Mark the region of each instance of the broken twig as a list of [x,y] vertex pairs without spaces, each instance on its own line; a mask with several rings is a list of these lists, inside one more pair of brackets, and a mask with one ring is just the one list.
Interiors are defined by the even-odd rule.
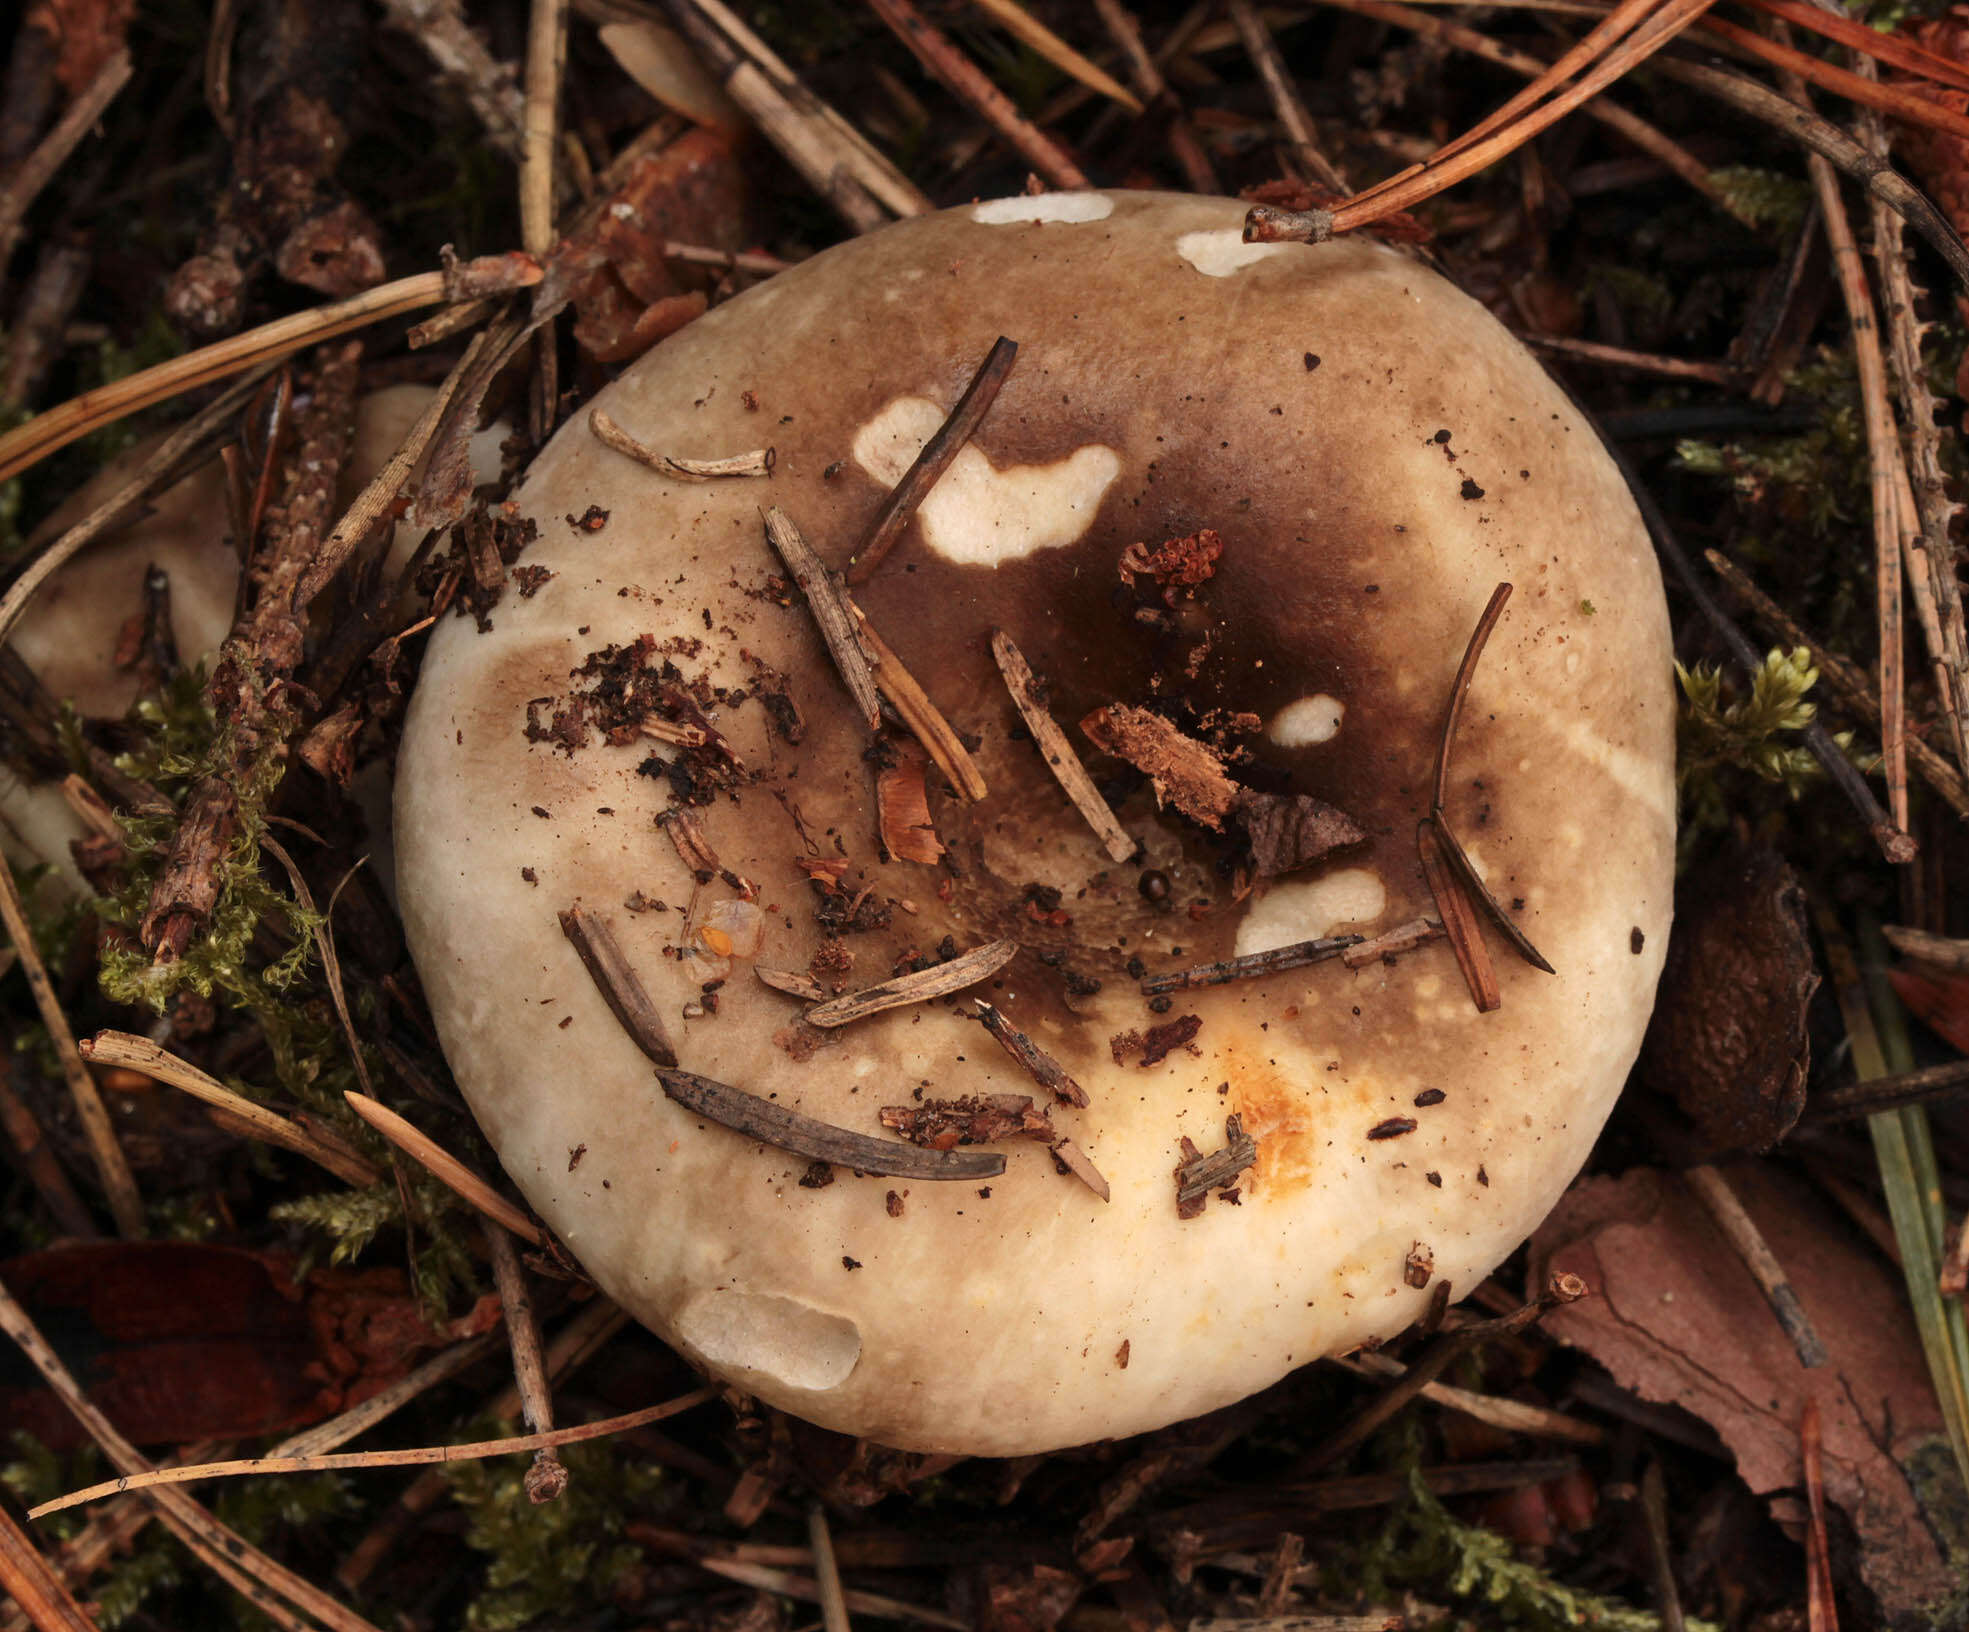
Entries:
[[1364,938],[1358,935],[1342,935],[1308,940],[1141,979],[1140,990],[1146,996],[1225,984],[1320,963],[1363,944]]
[[866,582],[889,554],[918,507],[970,439],[992,405],[1016,358],[1018,344],[1002,335],[997,338],[945,422],[924,445],[912,464],[883,502],[860,546],[850,558],[845,580],[851,588]]
[[985,1028],[1011,1058],[1053,1095],[1057,1102],[1083,1108],[1090,1103],[1087,1093],[1052,1055],[1038,1045],[1028,1034],[1011,1024],[993,1004],[978,998],[979,1017]]
[[770,542],[804,597],[828,652],[870,730],[880,729],[881,713],[871,654],[864,646],[837,580],[814,552],[794,522],[776,505],[763,512],[764,525]]

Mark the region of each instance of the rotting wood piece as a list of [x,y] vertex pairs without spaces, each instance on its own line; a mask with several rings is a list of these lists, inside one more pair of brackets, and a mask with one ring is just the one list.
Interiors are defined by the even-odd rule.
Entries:
[[805,599],[827,650],[870,730],[881,725],[880,703],[873,673],[873,654],[866,648],[839,584],[804,538],[796,524],[776,505],[762,512],[767,537]]
[[978,998],[979,1017],[985,1028],[1011,1058],[1025,1070],[1060,1103],[1083,1108],[1091,1102],[1087,1093],[1052,1055],[1038,1045],[1028,1034],[1012,1024],[993,1004]]
[[627,960],[606,921],[574,905],[558,915],[562,931],[575,950],[613,1014],[644,1054],[659,1066],[674,1067],[679,1061],[651,998]]
[[1141,979],[1140,990],[1144,996],[1154,996],[1172,992],[1226,984],[1317,964],[1363,945],[1365,939],[1358,935],[1341,935],[1304,941]]
[[1222,758],[1207,745],[1189,737],[1164,717],[1137,706],[1115,703],[1094,710],[1081,720],[1080,729],[1098,749],[1127,761],[1149,777],[1159,803],[1172,803],[1181,813],[1216,831],[1235,807],[1241,790],[1226,772]]
[[1015,705],[1048,766],[1073,805],[1086,820],[1112,861],[1122,864],[1133,856],[1137,847],[1093,783],[1066,736],[1046,708],[1035,675],[1018,647],[1002,629],[993,629],[991,637],[992,652]]
[[971,1180],[995,1177],[1005,1171],[1006,1157],[998,1152],[930,1151],[911,1144],[880,1140],[810,1117],[736,1088],[680,1069],[659,1068],[656,1074],[665,1094],[683,1107],[730,1130],[791,1153],[868,1174],[928,1180]]
[[1334,851],[1364,843],[1370,836],[1352,817],[1339,808],[1308,795],[1276,795],[1241,789],[1236,802],[1235,815],[1246,831],[1257,876],[1266,879],[1316,863]]
[[976,947],[952,960],[832,999],[807,1011],[803,1017],[808,1024],[828,1028],[844,1025],[890,1009],[944,996],[986,979],[1010,962],[1021,948],[1015,940],[1001,939]]
[[885,1105],[879,1112],[881,1123],[915,1145],[934,1151],[951,1151],[962,1145],[979,1145],[1024,1138],[1053,1144],[1058,1136],[1045,1108],[1036,1107],[1032,1095],[988,1094],[945,1099],[930,1099],[907,1105]]

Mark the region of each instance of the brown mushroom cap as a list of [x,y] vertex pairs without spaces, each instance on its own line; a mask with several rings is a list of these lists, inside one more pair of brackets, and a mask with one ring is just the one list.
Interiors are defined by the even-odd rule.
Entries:
[[[1241,1397],[1310,1359],[1392,1334],[1423,1311],[1438,1279],[1466,1292],[1536,1225],[1586,1154],[1640,1044],[1669,927],[1673,828],[1669,629],[1654,557],[1620,476],[1561,393],[1489,315],[1434,274],[1374,242],[1245,247],[1232,200],[1069,193],[981,204],[903,223],[832,250],[711,312],[634,367],[597,401],[630,435],[667,454],[706,458],[774,445],[771,479],[683,485],[654,475],[571,422],[535,463],[519,501],[541,531],[522,563],[553,574],[495,609],[490,634],[453,620],[433,636],[398,763],[399,880],[409,938],[455,1075],[521,1191],[611,1296],[711,1370],[817,1423],[911,1449],[1011,1455],[1143,1430]],[[672,1104],[560,934],[556,914],[574,904],[609,923],[666,1022],[684,1068],[860,1133],[882,1135],[880,1108],[972,1094],[1046,1095],[976,1024],[983,996],[1075,1076],[1092,1103],[1051,1112],[1111,1185],[1106,1203],[1027,1142],[983,1185],[806,1173],[808,1164]],[[857,602],[975,752],[990,792],[966,805],[930,777],[941,866],[879,857],[867,731],[762,535],[760,507],[779,504],[837,568],[999,333],[1021,343],[1003,394]],[[1166,1015],[1147,1009],[1129,965],[1156,973],[1346,928],[1373,935],[1434,908],[1415,855],[1452,675],[1497,582],[1517,586],[1477,673],[1457,737],[1446,812],[1489,884],[1559,973],[1533,971],[1493,937],[1503,1007],[1480,1016],[1441,943],[1356,971],[1336,963],[1180,994]],[[1367,843],[1239,894],[1234,843],[1167,808],[1075,725],[1104,704],[1151,705],[1226,746],[1245,785],[1327,799],[1368,830]],[[888,978],[902,956],[1014,937],[1020,956],[977,989],[821,1033],[704,926],[745,919],[722,878],[698,886],[654,820],[686,795],[722,868],[758,884],[759,964],[858,988]],[[670,664],[745,765],[734,787],[709,787],[701,757],[642,738],[606,742],[604,699],[578,731],[569,701],[642,636],[626,663]],[[1043,765],[992,662],[994,627],[1018,642],[1092,773],[1135,784],[1115,805],[1140,857],[1114,864]],[[1121,554],[1209,528],[1223,540],[1215,574],[1188,599],[1121,582]],[[1180,1141],[1219,1148],[1231,1113],[1257,1141],[1257,1163],[1191,1220],[1175,1204]],[[805,863],[833,858],[884,923],[831,941]],[[1156,1064],[1110,1039],[1187,1016],[1199,1025]],[[783,683],[805,721],[796,746],[761,699]],[[696,1014],[707,974],[728,974],[714,1013]],[[1145,898],[1144,868],[1167,875],[1167,901]],[[594,504],[609,514],[597,532],[569,526]]]

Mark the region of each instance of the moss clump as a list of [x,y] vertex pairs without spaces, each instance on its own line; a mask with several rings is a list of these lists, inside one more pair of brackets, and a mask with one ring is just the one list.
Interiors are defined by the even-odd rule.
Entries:
[[[1824,775],[1821,766],[1796,736],[1817,714],[1809,695],[1819,676],[1805,648],[1770,650],[1755,674],[1747,694],[1736,688],[1713,665],[1676,666],[1683,701],[1678,717],[1678,785],[1684,810],[1683,836],[1727,827],[1732,810],[1744,808],[1729,784],[1746,774],[1764,783],[1779,785],[1795,800]],[[1851,733],[1837,733],[1833,739],[1842,750],[1850,750]]]
[[[1457,1521],[1428,1488],[1417,1466],[1410,1464],[1406,1499],[1395,1506],[1380,1534],[1360,1558],[1361,1585],[1369,1601],[1386,1601],[1408,1587],[1429,1596],[1446,1596],[1479,1613],[1484,1627],[1603,1632],[1661,1632],[1661,1617],[1616,1600],[1567,1586],[1517,1555],[1509,1543],[1495,1533]],[[1720,1632],[1713,1624],[1689,1617],[1684,1622],[1691,1632]]]
[[[662,1477],[656,1469],[633,1465],[604,1440],[565,1448],[561,1456],[571,1476],[565,1493],[557,1500],[535,1506],[523,1490],[527,1458],[511,1457],[457,1464],[445,1470],[455,1500],[468,1516],[467,1544],[488,1557],[483,1589],[472,1601],[464,1623],[475,1632],[512,1632],[550,1613],[568,1623],[584,1609],[603,1606],[640,1559],[640,1549],[620,1540],[625,1517],[654,1493]],[[516,1431],[509,1425],[488,1425],[484,1438]]]
[[1792,234],[1802,225],[1812,202],[1811,184],[1804,178],[1751,166],[1728,166],[1712,170],[1708,176],[1735,208],[1757,226],[1779,234]]

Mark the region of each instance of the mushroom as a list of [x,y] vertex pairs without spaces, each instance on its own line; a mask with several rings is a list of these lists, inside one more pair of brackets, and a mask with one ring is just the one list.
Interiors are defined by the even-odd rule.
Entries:
[[[1246,245],[1232,200],[1089,191],[1000,200],[907,221],[835,248],[713,310],[629,369],[539,455],[517,498],[541,533],[524,560],[536,593],[434,633],[407,722],[396,784],[400,896],[410,943],[455,1077],[515,1183],[606,1292],[708,1371],[823,1426],[916,1450],[1009,1456],[1138,1432],[1236,1400],[1303,1363],[1394,1335],[1444,1291],[1470,1291],[1539,1221],[1582,1162],[1640,1046],[1671,917],[1673,715],[1666,605],[1646,534],[1617,472],[1567,398],[1490,316],[1429,269],[1377,242]],[[769,540],[796,530],[838,570],[1001,333],[1020,346],[1003,390],[854,601],[897,722],[873,733]],[[1458,663],[1499,581],[1515,585],[1460,710],[1442,815],[1504,912],[1558,972],[1541,973],[1494,939],[1500,1008],[1480,1014],[1442,940],[1412,921],[1438,912],[1416,848]],[[872,1175],[777,1144],[789,1110],[918,1158],[968,1140],[932,1178]],[[1277,960],[1277,972],[1145,997],[1141,978],[1340,933],[1380,938],[1367,959]],[[1261,877],[1240,810],[1334,808],[1340,848]],[[1036,742],[993,653],[1011,645],[1035,674],[1031,706],[1058,726],[1120,832],[1111,849],[1063,788],[1058,741]],[[883,854],[876,783],[911,756],[929,736],[925,805],[938,847]],[[598,422],[669,458],[715,459],[771,443],[768,480],[672,481],[597,438]],[[606,928],[621,969],[649,1001],[641,1049],[559,925]],[[856,995],[957,955],[962,990],[886,1008]],[[966,749],[957,791],[909,679]],[[768,1105],[743,1133],[713,1121],[733,1088]],[[1187,804],[1152,747],[1165,727],[1187,758]],[[752,904],[747,958],[711,918]],[[954,1178],[977,1155],[1004,1162],[997,1176]]]
[[[167,576],[172,642],[184,663],[210,662],[233,625],[240,565],[226,505],[224,471],[216,460],[202,465],[154,499],[136,520],[114,530],[56,571],[31,602],[7,644],[53,699],[71,704],[84,719],[118,719],[137,701],[143,680],[134,665],[118,666],[119,647],[132,620],[143,616],[146,571],[155,566]],[[38,781],[0,764],[0,841],[17,864],[52,864],[72,892],[87,893],[68,846],[86,830],[54,781]],[[419,385],[396,385],[367,394],[357,406],[355,435],[338,484],[342,501],[350,501],[400,447],[435,392]],[[45,544],[108,498],[156,446],[152,439],[126,452],[39,526],[29,547]],[[474,436],[470,452],[476,479],[487,482],[498,476],[501,426]],[[418,542],[412,527],[398,526],[388,564],[401,566]],[[376,801],[377,812],[387,812],[387,793]]]

